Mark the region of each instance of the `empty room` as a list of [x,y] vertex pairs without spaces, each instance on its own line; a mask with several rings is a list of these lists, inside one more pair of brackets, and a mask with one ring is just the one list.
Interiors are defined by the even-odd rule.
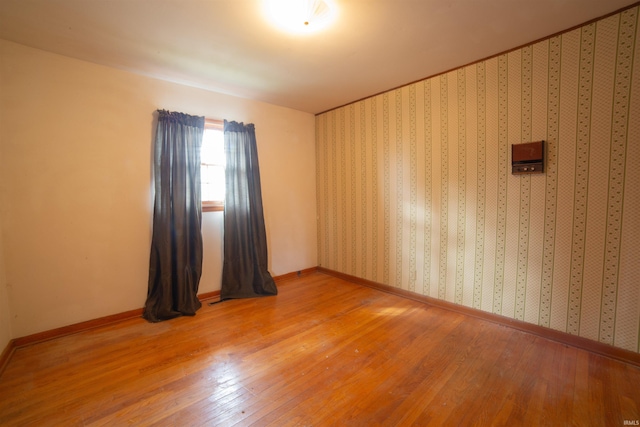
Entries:
[[134,425],[183,426],[467,426],[617,426],[640,424],[640,2],[629,0],[0,0],[0,426]]

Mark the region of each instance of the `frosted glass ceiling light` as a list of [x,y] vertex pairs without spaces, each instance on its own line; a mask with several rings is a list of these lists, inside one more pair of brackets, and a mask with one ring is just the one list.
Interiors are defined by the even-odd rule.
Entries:
[[265,0],[265,11],[268,18],[272,22],[278,27],[288,32],[295,33],[308,33],[317,31],[327,27],[335,20],[336,14],[336,8],[334,4],[331,0]]

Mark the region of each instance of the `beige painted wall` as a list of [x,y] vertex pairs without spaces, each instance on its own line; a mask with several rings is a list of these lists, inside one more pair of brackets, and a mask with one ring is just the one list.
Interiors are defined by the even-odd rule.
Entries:
[[[11,320],[10,308],[4,262],[3,250],[2,227],[2,211],[3,211],[1,198],[0,201],[0,354],[5,349],[12,337],[10,320]],[[1,158],[1,151],[0,153],[0,160]]]
[[[255,123],[258,142],[269,253],[269,267],[272,274],[279,275],[317,265],[314,117],[306,113],[149,78],[52,54],[0,40],[1,69],[0,108],[1,189],[5,271],[8,283],[13,338],[142,307],[146,297],[152,212],[150,163],[155,110],[160,108],[215,118]],[[200,292],[216,290],[220,287],[222,213],[204,213],[205,261]]]
[[[5,269],[4,260],[4,252],[3,235],[2,218],[5,211],[5,202],[0,193],[0,354],[5,349],[13,336],[11,330],[11,314]],[[2,165],[3,152],[2,151],[2,118],[3,114],[0,109],[0,165]],[[7,185],[3,180],[0,184],[0,191]],[[0,74],[0,85],[2,85],[2,74]],[[0,65],[2,60],[0,55]]]
[[[640,41],[638,37],[638,7],[522,49],[367,99],[316,117],[319,231],[318,262],[324,267],[429,296],[581,336],[634,351],[640,351],[640,159]],[[545,174],[517,176],[510,173],[510,152],[512,143],[547,140],[548,166]]]

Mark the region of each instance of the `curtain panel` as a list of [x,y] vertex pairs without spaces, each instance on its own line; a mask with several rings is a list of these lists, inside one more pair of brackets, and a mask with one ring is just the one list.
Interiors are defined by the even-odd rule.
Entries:
[[274,281],[268,270],[267,245],[263,210],[255,128],[253,124],[230,122],[224,120],[224,145],[226,160],[225,178],[226,182],[224,220],[224,254],[221,293],[221,300],[276,295],[277,289]]
[[192,116],[181,113],[158,110],[158,120],[154,148],[154,166],[155,195],[153,221],[153,232],[150,257],[148,291],[143,317],[149,321],[156,322],[173,318],[183,315],[194,315],[201,305],[197,295],[202,269],[203,249],[201,229],[202,216],[201,209],[200,152],[204,128],[204,117]]

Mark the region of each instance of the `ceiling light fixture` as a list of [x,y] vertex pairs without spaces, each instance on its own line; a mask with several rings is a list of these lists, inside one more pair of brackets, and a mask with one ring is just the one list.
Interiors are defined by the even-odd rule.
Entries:
[[337,11],[335,5],[332,0],[264,0],[265,12],[270,21],[279,28],[291,33],[302,34],[315,32],[327,27],[334,21],[337,15]]

